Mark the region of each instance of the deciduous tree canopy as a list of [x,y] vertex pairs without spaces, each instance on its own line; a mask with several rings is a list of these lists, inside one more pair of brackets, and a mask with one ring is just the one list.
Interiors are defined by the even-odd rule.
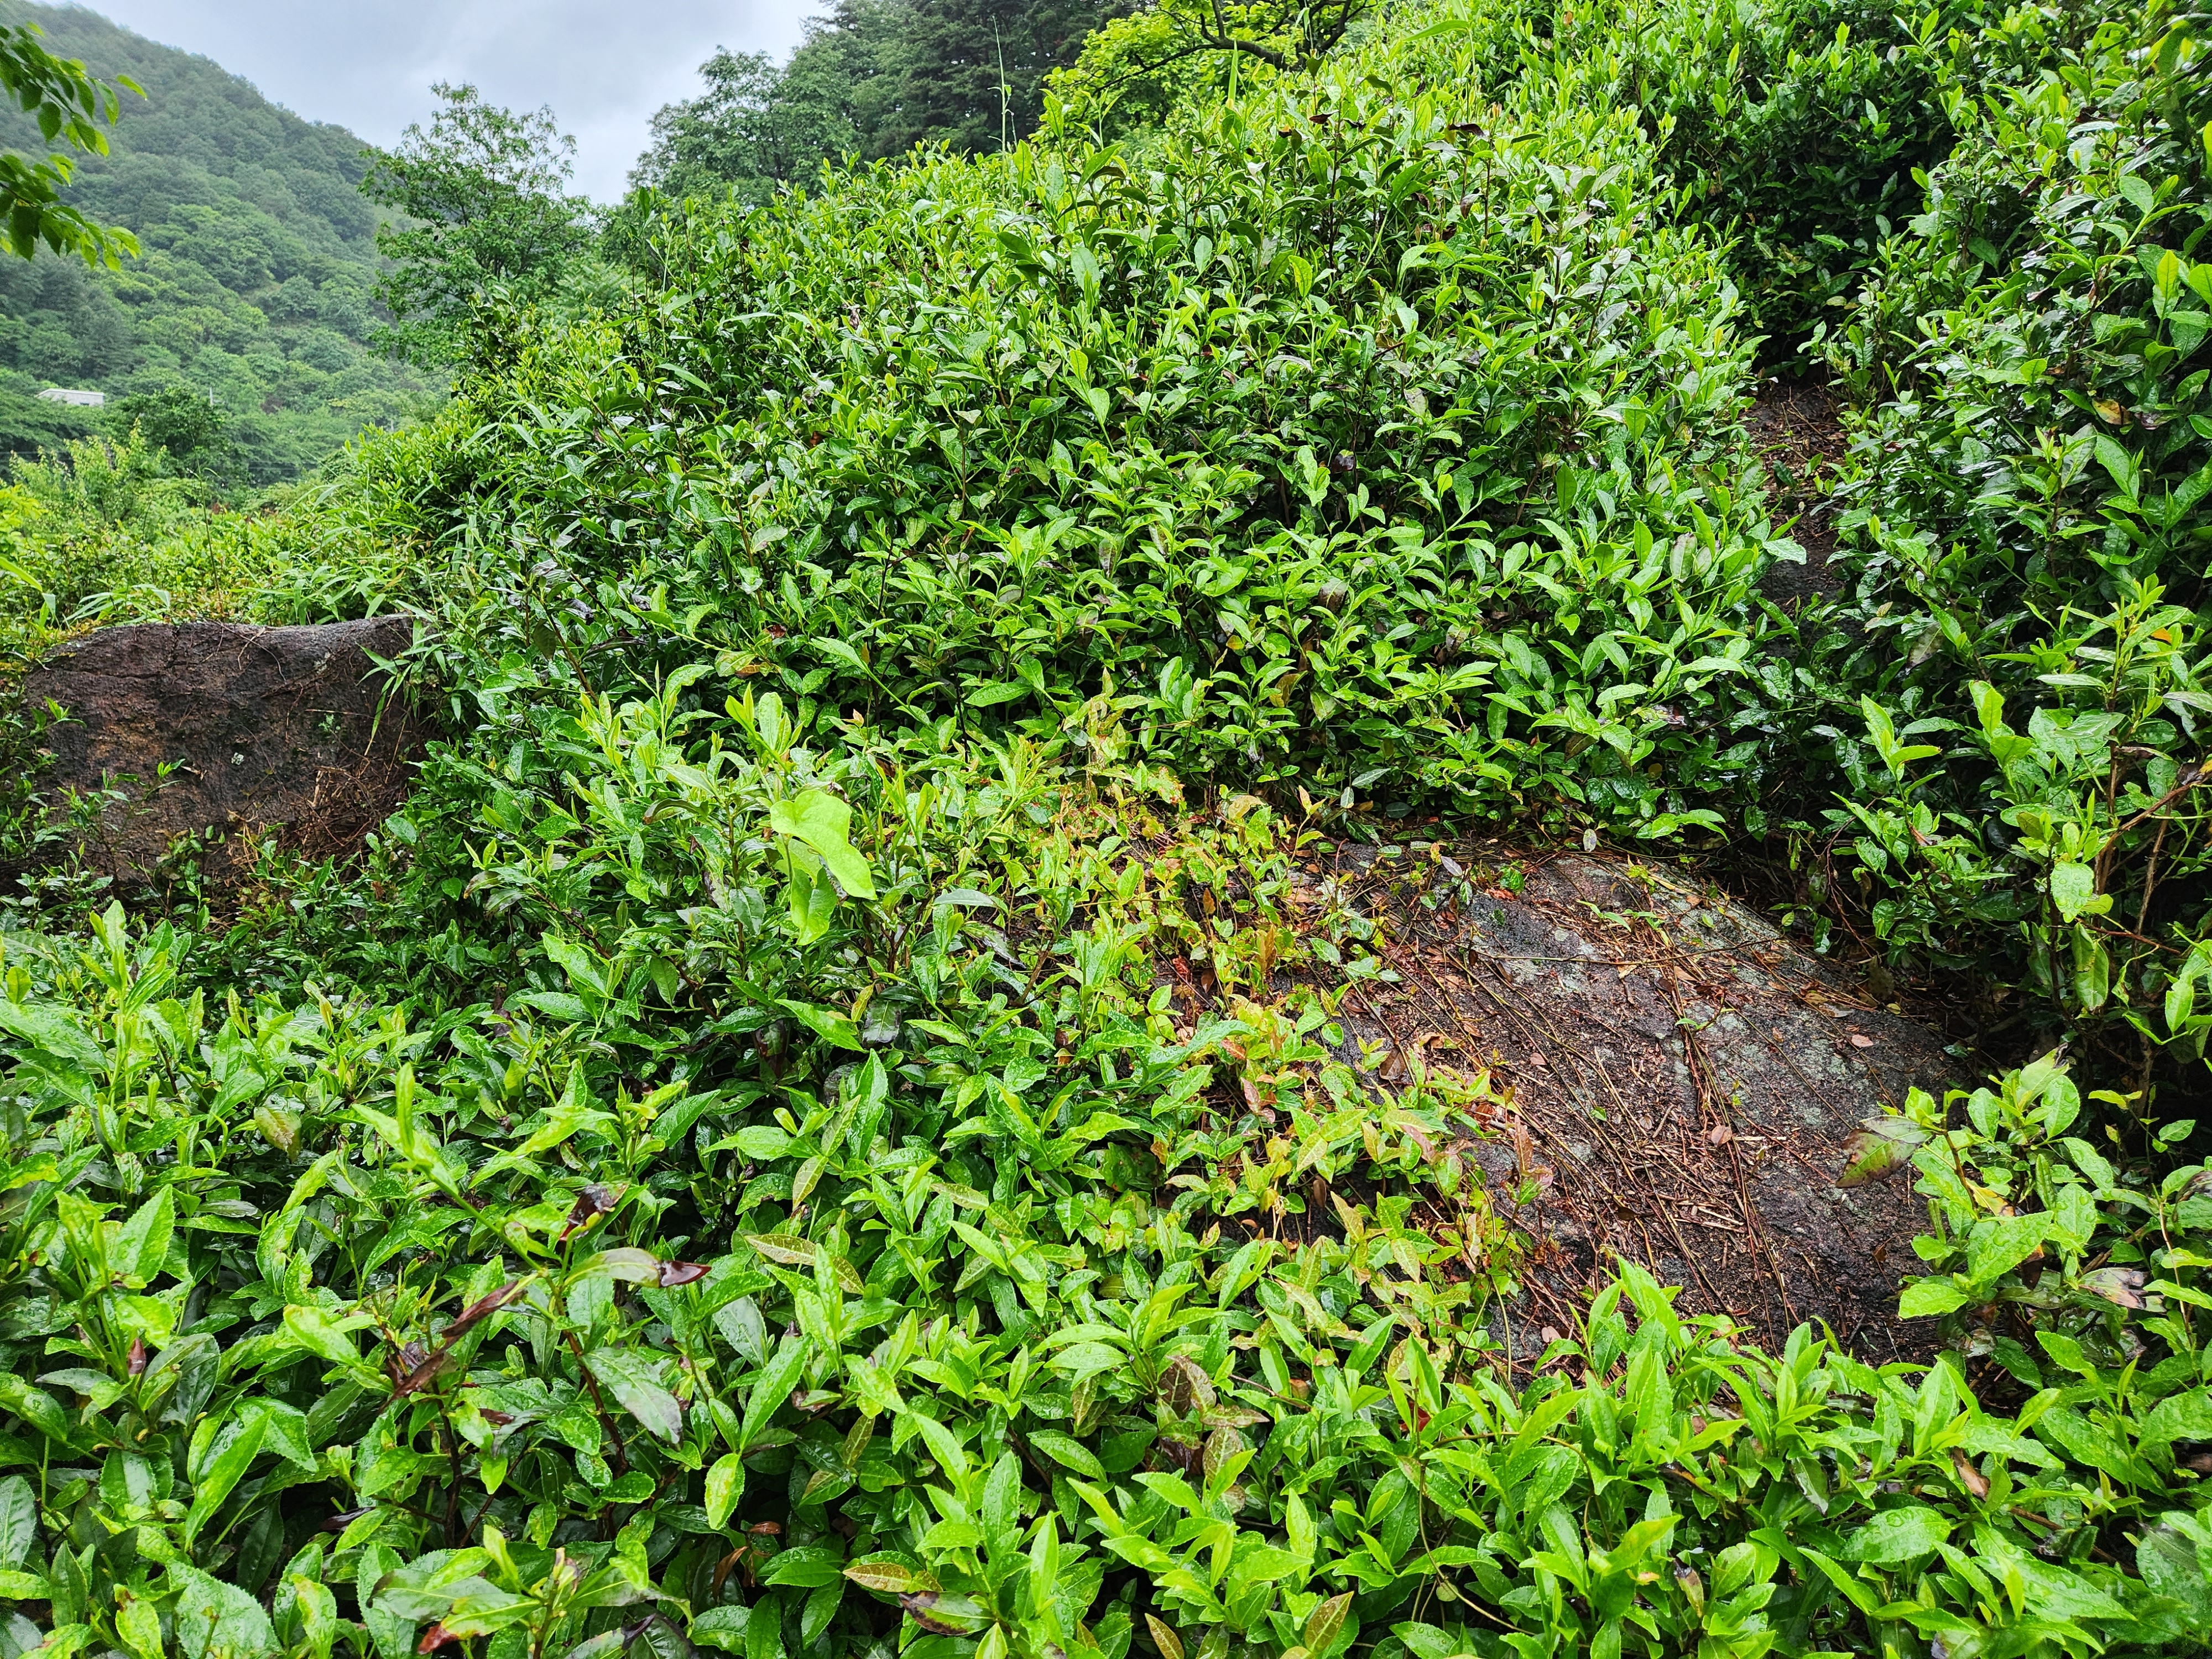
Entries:
[[440,83],[430,89],[441,103],[427,126],[412,124],[392,151],[377,152],[361,187],[366,198],[403,216],[400,223],[380,229],[377,246],[393,264],[379,281],[378,292],[394,319],[380,337],[397,355],[425,367],[437,367],[459,356],[472,310],[491,296],[526,307],[551,299],[591,240],[587,204],[566,193],[575,142],[560,131],[550,108],[519,114],[485,102],[473,86]]
[[43,45],[43,33],[34,23],[0,24],[0,90],[35,121],[47,152],[43,157],[11,149],[0,151],[0,216],[11,251],[28,259],[40,246],[113,267],[121,255],[137,251],[130,234],[101,226],[61,198],[79,155],[106,155],[109,146],[101,125],[114,121],[119,105],[117,90],[88,75],[81,63],[58,57]]

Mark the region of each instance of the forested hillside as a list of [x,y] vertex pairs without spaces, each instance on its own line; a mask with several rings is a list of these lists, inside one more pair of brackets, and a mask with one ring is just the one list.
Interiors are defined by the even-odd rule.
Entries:
[[[89,422],[27,400],[47,385],[96,388],[113,397],[181,386],[216,401],[249,483],[295,477],[365,426],[392,423],[423,403],[429,385],[372,349],[376,213],[356,190],[365,167],[361,141],[341,128],[310,122],[276,106],[214,62],[146,40],[83,9],[27,6],[5,0],[0,21],[36,21],[55,52],[82,60],[98,76],[130,76],[148,95],[126,95],[108,156],[85,160],[70,198],[90,214],[136,233],[143,252],[112,274],[52,255],[0,264],[0,441],[19,453]],[[24,149],[39,142],[28,117],[0,109],[0,145]]]
[[[2196,1659],[2212,1626],[2212,20],[2175,0],[1957,0],[1915,14],[1842,0],[1445,0],[1270,9],[1174,1],[1095,33],[1022,143],[867,161],[798,190],[633,202],[623,276],[532,312],[483,281],[450,306],[453,397],[254,515],[145,500],[107,459],[22,471],[0,620],[17,655],[52,648],[95,586],[103,617],[410,618],[394,690],[431,726],[405,800],[361,842],[226,818],[121,878],[83,852],[105,799],[15,799],[0,827],[21,878],[0,927],[0,1640],[16,1658],[914,1659]],[[1394,1026],[1410,978],[1475,973],[1474,946],[1422,959],[1409,922],[1498,914],[1567,851],[1605,866],[1586,971],[1645,980],[1678,1118],[1626,1067],[1540,1157],[1515,1082],[1547,1064],[1506,994],[1484,1031]],[[1716,1149],[1836,1210],[1876,1189],[1923,1230],[1864,1257],[1893,1325],[1882,1364],[1797,1310],[1766,1331],[1698,1267],[1722,1233],[1823,1297],[1814,1259],[1717,1190],[1621,1223],[1620,1255],[1535,1221],[1547,1188],[1633,1121],[1661,1162]],[[1764,1157],[1705,1059],[1731,1020],[1728,940],[1683,916],[1763,908],[1826,976],[1793,990],[1808,1022],[1893,1003],[1954,1087],[1833,1082],[1861,1127],[1818,1169]],[[1533,927],[1498,965],[1561,981],[1565,933]],[[39,789],[47,708],[7,726],[21,791]],[[518,222],[553,198],[514,167],[477,184]],[[422,256],[467,277],[466,224]],[[1771,434],[1802,400],[1819,443]]]

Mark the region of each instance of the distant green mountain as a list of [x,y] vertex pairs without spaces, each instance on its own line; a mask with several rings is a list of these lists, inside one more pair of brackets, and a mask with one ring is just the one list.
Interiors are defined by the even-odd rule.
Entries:
[[[144,252],[113,274],[43,253],[36,260],[0,259],[0,448],[19,451],[94,426],[89,414],[34,399],[50,385],[99,389],[111,398],[183,385],[215,399],[255,484],[296,477],[366,425],[391,423],[435,390],[420,375],[380,356],[371,347],[377,211],[359,196],[362,142],[343,127],[307,121],[275,105],[210,59],[155,44],[83,8],[34,6],[0,0],[0,20],[37,22],[53,51],[82,60],[100,77],[131,76],[148,96],[125,95],[124,114],[110,135],[113,154],[82,162],[70,198],[93,215],[134,231]],[[34,124],[13,108],[0,109],[0,147],[32,148],[40,142]]]

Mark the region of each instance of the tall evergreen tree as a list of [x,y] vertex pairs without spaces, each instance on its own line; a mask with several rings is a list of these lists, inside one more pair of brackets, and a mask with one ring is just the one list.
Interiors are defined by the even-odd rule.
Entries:
[[918,143],[945,143],[959,151],[976,152],[999,149],[1031,133],[1042,118],[1044,79],[1054,70],[1073,64],[1086,35],[1124,7],[1098,0],[911,0],[905,21],[901,97],[873,136],[872,154],[896,155]]
[[840,0],[829,15],[813,21],[807,36],[780,71],[763,57],[719,51],[701,67],[707,88],[701,96],[666,106],[654,118],[653,144],[633,173],[633,182],[677,196],[731,190],[759,200],[781,184],[806,185],[825,159],[895,157],[919,144],[941,143],[963,152],[988,151],[1028,136],[1042,119],[1045,77],[1075,61],[1085,37],[1103,21],[1125,9],[1124,0]]

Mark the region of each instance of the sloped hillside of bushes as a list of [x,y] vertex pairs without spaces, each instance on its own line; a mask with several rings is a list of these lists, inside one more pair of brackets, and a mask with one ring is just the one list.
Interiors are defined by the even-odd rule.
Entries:
[[[2197,16],[2175,7],[1954,8],[1903,21],[1849,6],[1444,3],[1394,14],[1310,71],[1261,77],[1103,149],[1073,103],[1007,155],[867,167],[757,210],[696,202],[668,216],[635,304],[561,328],[487,308],[453,406],[373,443],[240,562],[240,605],[272,621],[415,611],[411,683],[444,723],[412,799],[349,866],[266,854],[246,893],[203,891],[181,858],[159,903],[50,872],[6,933],[0,1543],[15,1651],[578,1659],[712,1647],[753,1659],[1716,1655],[2194,1654],[2211,1613],[2211,1177],[2191,1103],[2204,1093],[2203,545],[2208,88]],[[1322,838],[1408,839],[1408,826],[1604,842],[1759,880],[1823,949],[1972,997],[1986,1087],[1898,1102],[1861,1142],[1853,1177],[1916,1182],[1931,1217],[1899,1292],[1942,1357],[1873,1368],[1809,1328],[1769,1354],[1629,1266],[1533,1368],[1504,1361],[1526,1249],[1465,1147],[1511,1108],[1486,1073],[1342,1049],[1339,1000],[1386,968],[1366,916],[1293,902],[1291,868]],[[1851,446],[1828,491],[1844,591],[1794,609],[1763,580],[1802,552],[1743,416],[1771,373],[1833,378]],[[1511,878],[1434,861],[1438,902]]]

